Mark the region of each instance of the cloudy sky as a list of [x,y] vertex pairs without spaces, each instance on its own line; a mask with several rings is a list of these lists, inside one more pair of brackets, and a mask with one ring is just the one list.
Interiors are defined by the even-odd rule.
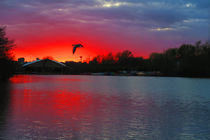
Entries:
[[[20,57],[24,57],[28,60],[32,60],[37,57],[41,58],[45,56],[51,56],[55,59],[60,61],[71,60],[79,60],[79,56],[83,56],[84,59],[93,57],[99,54],[107,54],[109,51],[114,53],[125,50],[130,50],[137,56],[141,56],[148,57],[151,52],[160,52],[168,48],[177,47],[184,43],[194,43],[199,40],[206,41],[209,39],[210,27],[210,0],[0,0],[0,25],[7,25],[7,35],[12,39],[14,39],[17,45],[14,51],[16,58]],[[75,55],[72,55],[72,43],[82,43],[85,47],[78,50]]]

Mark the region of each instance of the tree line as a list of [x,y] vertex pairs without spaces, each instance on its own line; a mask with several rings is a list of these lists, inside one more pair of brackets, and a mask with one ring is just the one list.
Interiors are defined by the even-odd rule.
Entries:
[[210,77],[210,43],[208,42],[202,44],[200,40],[194,44],[184,44],[177,48],[171,48],[164,51],[160,53],[152,53],[149,58],[137,57],[134,56],[131,51],[127,50],[118,53],[114,55],[114,54],[110,53],[106,55],[99,55],[93,58],[89,63],[90,64],[84,63],[66,63],[69,65],[75,70],[75,73],[90,72],[108,72],[131,71],[140,71],[149,72],[154,71],[159,72],[166,76],[181,76],[204,77]]
[[174,48],[168,49],[162,53],[153,53],[150,55],[149,62],[151,65],[151,70],[158,71],[159,71],[167,75],[184,76],[199,76],[197,77],[204,76],[210,76],[210,43],[208,42],[202,44],[200,40],[194,44],[184,44],[182,45],[178,48]]
[[[66,74],[78,74],[100,72],[105,72],[109,73],[114,72],[116,73],[120,71],[125,71],[129,72],[134,71],[155,72],[159,72],[163,75],[168,76],[181,76],[204,77],[210,77],[210,42],[203,43],[199,41],[194,44],[184,44],[177,48],[171,48],[164,51],[160,53],[153,53],[147,58],[139,57],[135,57],[131,51],[127,50],[121,52],[115,53],[117,54],[110,53],[106,55],[99,55],[95,57],[88,63],[84,62],[85,63],[79,62],[80,63],[72,62],[66,62],[65,64],[71,68],[65,71]],[[6,36],[5,27],[0,26],[0,80],[7,79],[14,74],[17,69],[17,63],[13,59],[13,55],[11,51],[15,46],[14,41],[11,40]]]

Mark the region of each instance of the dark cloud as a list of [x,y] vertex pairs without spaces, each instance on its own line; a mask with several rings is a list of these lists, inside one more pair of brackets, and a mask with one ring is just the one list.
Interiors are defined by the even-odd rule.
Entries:
[[169,26],[174,23],[183,21],[187,16],[183,13],[179,11],[175,10],[177,9],[172,10],[168,9],[151,9],[149,10],[145,10],[143,14],[143,18],[146,20],[152,21],[151,22],[151,23],[162,26]]
[[197,8],[203,9],[203,8],[207,9],[210,8],[210,1],[208,0],[190,0],[191,2],[196,4]]
[[[208,28],[209,13],[210,1],[208,0],[161,0],[100,0],[0,0],[0,24],[28,24],[37,23],[41,24],[46,25],[46,24],[61,25],[65,27],[69,26],[74,27],[73,25],[78,25],[89,28],[92,27],[96,27],[95,31],[96,30],[101,30],[105,28],[110,30],[114,30],[114,28],[121,28],[121,31],[130,29],[131,31],[135,30],[139,32],[147,32],[148,35],[152,35],[151,29],[158,28],[174,28],[169,33],[172,37],[175,31],[177,36],[182,34],[191,36],[193,33],[193,36],[199,36],[198,31],[204,31],[203,37],[208,33],[203,29]],[[109,5],[104,5],[108,3]]]
[[[199,2],[195,0],[178,0],[174,1],[168,0],[161,0],[157,1],[153,0],[120,0],[110,1],[113,3],[122,2],[129,3],[118,7],[114,7],[114,6],[110,8],[100,7],[100,4],[104,1],[91,0],[29,0],[1,0],[0,5],[0,12],[4,12],[4,15],[7,16],[13,15],[12,12],[9,12],[8,9],[14,12],[24,15],[30,15],[31,18],[33,18],[33,13],[36,18],[38,15],[43,16],[47,10],[50,14],[54,9],[58,8],[63,9],[61,8],[68,9],[67,15],[71,12],[76,12],[81,16],[87,16],[101,19],[107,19],[120,20],[122,19],[140,21],[145,20],[154,24],[162,26],[168,26],[174,23],[179,22],[189,17],[192,18],[201,18],[201,16],[207,15],[208,11],[202,14],[201,13],[201,9],[203,13],[203,9],[197,8],[197,7],[192,10],[191,7],[184,7],[185,4],[194,4],[199,7],[204,7],[210,3],[208,0],[200,0]],[[138,6],[138,4],[142,4],[142,6]],[[103,2],[110,2],[107,0]],[[52,15],[46,15],[49,16],[54,16]],[[95,7],[98,5],[99,7]]]

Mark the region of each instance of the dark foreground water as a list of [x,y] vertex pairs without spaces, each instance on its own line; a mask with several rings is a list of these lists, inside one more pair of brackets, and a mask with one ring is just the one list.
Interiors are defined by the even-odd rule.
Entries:
[[123,139],[142,140],[210,140],[210,79],[177,78],[155,77],[129,77],[107,76],[64,76],[24,75],[20,75],[11,78],[11,84],[7,83],[1,85],[0,113],[0,139],[11,140],[54,140],[83,139],[87,140],[92,139],[104,139],[119,140]]

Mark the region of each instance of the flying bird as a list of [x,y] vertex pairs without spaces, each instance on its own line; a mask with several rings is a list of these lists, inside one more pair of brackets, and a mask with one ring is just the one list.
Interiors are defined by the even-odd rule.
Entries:
[[75,46],[73,48],[73,55],[78,47],[79,48],[83,47],[83,45],[81,44],[74,44],[71,46]]

